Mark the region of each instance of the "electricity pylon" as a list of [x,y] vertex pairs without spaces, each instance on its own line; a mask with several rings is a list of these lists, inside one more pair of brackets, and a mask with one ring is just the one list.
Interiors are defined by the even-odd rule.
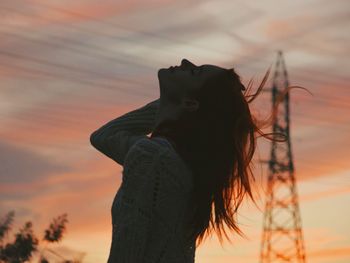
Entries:
[[[291,144],[290,132],[289,91],[279,106],[277,115],[273,122],[273,132],[278,132],[286,134],[288,138],[286,142],[278,142],[272,141],[272,145],[270,154],[267,188],[266,201],[263,222],[263,229],[260,258],[260,263],[287,262],[294,263],[305,263],[306,259],[302,231],[300,214],[294,172]],[[278,96],[282,90],[289,86],[287,73],[282,53],[279,50],[273,78],[272,97],[273,104],[274,106]]]

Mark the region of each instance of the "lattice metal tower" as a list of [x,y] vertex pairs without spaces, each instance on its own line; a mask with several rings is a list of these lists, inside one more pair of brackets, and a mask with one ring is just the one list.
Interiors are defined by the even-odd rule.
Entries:
[[[260,263],[285,262],[290,262],[305,263],[306,261],[300,214],[297,195],[292,154],[290,134],[289,101],[289,91],[278,107],[278,113],[273,122],[273,132],[280,132],[286,134],[289,139],[285,142],[272,142],[270,161],[268,161],[269,169],[268,173],[267,190],[265,209],[263,221],[263,229],[260,259]],[[274,106],[278,95],[284,89],[289,86],[287,73],[282,53],[280,50],[278,54],[273,78],[272,97],[273,104]]]

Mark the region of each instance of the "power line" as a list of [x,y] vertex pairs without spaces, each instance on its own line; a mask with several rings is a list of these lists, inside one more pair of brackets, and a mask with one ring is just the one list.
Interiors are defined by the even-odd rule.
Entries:
[[[45,76],[61,77],[61,75],[53,74],[52,73],[38,70],[29,69],[22,67],[10,65],[9,66],[14,68],[18,68],[27,72],[43,74]],[[304,114],[299,114],[299,117],[296,117],[296,119],[306,119],[307,122],[310,123],[310,121],[316,122],[318,124],[325,124],[330,125],[333,123],[327,122],[322,122],[322,120],[327,120],[319,117],[308,118],[304,116],[306,115]],[[79,79],[73,78],[72,80],[81,84],[85,85],[87,84],[88,85],[99,86],[102,84],[87,82],[86,81]],[[130,90],[127,90],[127,93],[130,93]],[[298,115],[298,113],[294,113],[293,115]],[[108,88],[111,88],[109,85]],[[39,108],[40,108],[40,106],[36,107]],[[115,87],[112,88],[115,89]],[[334,120],[334,118],[331,119]],[[318,121],[321,120],[321,122]]]
[[6,65],[6,66],[19,69],[24,71],[42,74],[44,74],[47,76],[58,77],[62,77],[62,76],[67,80],[77,83],[94,87],[98,86],[99,87],[106,88],[112,90],[118,89],[119,91],[126,92],[126,93],[139,96],[140,95],[147,96],[150,94],[142,92],[138,90],[137,92],[133,91],[131,93],[130,89],[121,88],[121,87],[116,88],[115,86],[111,85],[107,85],[103,83],[98,83],[90,81],[83,79],[73,78],[69,76],[60,75],[56,73],[55,74],[50,72],[40,70],[36,69],[30,69],[16,65],[4,64],[3,62],[2,65]]
[[57,63],[52,62],[48,60],[38,58],[20,54],[12,52],[2,51],[0,49],[0,54],[3,55],[14,58],[21,58],[25,60],[37,63],[43,65],[47,66],[51,66],[64,69],[68,71],[69,70],[73,70],[73,72],[69,71],[70,73],[81,72],[84,74],[89,74],[87,75],[92,76],[94,75],[99,77],[111,79],[111,81],[125,81],[141,85],[145,84],[144,83],[131,79],[127,79],[119,77],[113,78],[110,76],[106,74],[100,73],[93,71],[79,68],[74,66]]
[[[337,86],[336,85],[332,85],[332,82],[326,82],[321,80],[316,77],[314,77],[311,75],[307,75],[303,74],[300,72],[292,72],[292,76],[293,75],[295,79],[302,80],[306,80],[310,82],[312,82],[313,85],[318,85],[316,84],[322,85],[329,84],[333,86]],[[340,96],[338,97],[327,94],[327,98],[323,98],[318,95],[317,97],[313,97],[312,100],[320,100],[321,102],[325,102],[325,101],[329,102],[329,99],[332,99],[338,102],[343,104],[343,106],[350,106],[349,101],[347,100],[343,100],[344,98],[344,96]],[[343,86],[348,85],[348,83],[344,81]],[[257,59],[257,61],[262,61],[261,59]],[[319,75],[323,74],[321,73],[323,72],[319,72]],[[335,105],[331,105],[331,107],[335,107]],[[295,80],[292,82],[295,83]]]
[[[79,44],[84,44],[80,42],[79,42]],[[130,65],[130,61],[126,61],[129,63]],[[18,38],[18,35],[17,36]],[[28,39],[27,38],[27,40],[28,40]],[[125,62],[125,61],[124,60],[124,62]]]
[[[69,43],[74,43],[85,48],[89,48],[93,47],[99,50],[105,50],[107,48],[96,45],[91,44],[91,43],[87,46],[85,42],[64,38],[49,34],[45,33],[51,38],[55,38],[59,40],[63,40],[66,44]],[[114,40],[115,39],[125,42],[130,43],[131,41],[115,35],[105,34],[107,33],[92,30],[73,25],[70,25],[69,28],[78,28],[81,32],[85,32],[94,33],[94,34],[107,36]],[[5,7],[1,8],[6,9],[30,17],[32,16],[26,13],[15,8]],[[217,50],[211,49],[206,48],[206,51],[210,50],[226,55],[230,55],[226,52],[224,52]],[[59,21],[55,21],[55,23],[61,26],[66,29],[69,27],[63,25],[65,24]],[[136,61],[135,57],[128,55],[123,54],[124,57],[133,59]],[[99,23],[104,23],[104,21],[95,19],[93,20]],[[52,19],[41,18],[42,20],[47,21],[52,21]],[[157,36],[158,39],[167,39],[165,36],[161,37]],[[152,49],[157,50],[157,52],[162,51],[156,48],[151,46]],[[172,40],[172,42],[176,42],[178,43],[182,41],[177,40]],[[50,9],[58,11],[57,8],[48,8]],[[12,31],[12,37],[16,37],[16,36]],[[125,60],[116,61],[125,63],[125,61]],[[142,66],[148,66],[145,64],[138,64]],[[126,64],[130,64],[130,60],[126,62]],[[156,36],[156,34],[152,33],[151,36]],[[113,50],[109,50],[109,52],[113,53]],[[136,62],[132,64],[138,65]],[[60,12],[67,13],[61,10]],[[40,6],[42,4],[36,3]],[[19,36],[17,33],[17,38]],[[71,13],[72,11],[67,12]],[[13,27],[15,26],[9,25]],[[193,45],[196,46],[198,45]],[[205,47],[200,47],[203,48]]]
[[[11,52],[7,52],[3,51],[0,50],[0,54],[16,58],[22,58],[29,61],[33,61],[36,63],[41,64],[47,66],[52,66],[65,69],[68,70],[73,70],[73,72],[69,71],[71,73],[75,73],[75,71],[83,72],[84,73],[89,74],[89,76],[93,75],[105,77],[109,77],[108,75],[102,74],[87,70],[81,69],[77,67],[61,64],[52,62],[47,60],[35,58]],[[343,101],[339,100],[339,98],[333,98],[335,101],[336,99],[339,106],[335,105],[327,105],[334,108],[336,108],[340,106],[350,107],[350,104]],[[313,101],[315,99],[322,102],[326,102],[330,101],[322,97],[319,96],[314,98],[313,97]],[[141,85],[142,83],[137,81],[131,80],[129,80],[129,82],[139,84]],[[127,81],[126,79],[124,80],[120,78],[115,79],[118,80]],[[112,88],[117,90],[120,88]]]
[[[109,26],[113,28],[117,27],[126,30],[133,32],[137,32],[138,34],[146,36],[155,38],[161,40],[166,40],[170,43],[175,43],[173,42],[180,44],[189,45],[190,43],[189,41],[186,41],[172,38],[164,35],[160,36],[159,35],[155,33],[129,27],[117,22],[110,22],[102,21],[91,16],[86,14],[74,11],[60,7],[54,6],[46,3],[40,2],[35,2],[35,5],[42,6],[46,7],[46,8],[77,17],[88,19],[91,21],[95,21],[97,23],[105,26]],[[192,46],[205,51],[211,51],[219,54],[226,55],[228,54],[225,52],[223,52],[196,44],[192,44]],[[188,5],[189,1],[185,4]]]
[[[81,13],[73,12],[70,10],[65,9],[61,8],[54,7],[54,6],[41,3],[37,3],[37,5],[45,6],[49,9],[50,9],[54,10],[58,12],[72,14],[80,16],[78,17],[90,18],[99,23],[106,24],[106,22],[102,21],[99,20],[85,14]],[[155,36],[160,39],[164,39],[164,36],[158,36],[157,34],[153,33],[150,35]],[[108,23],[107,21],[107,25],[112,26],[113,26],[114,29],[117,26],[113,23]],[[179,40],[177,40],[173,39],[170,41],[175,42]],[[222,53],[226,55],[229,55],[225,52],[220,52]],[[81,29],[82,28],[74,26],[72,27],[79,28]],[[129,26],[127,29],[131,31]],[[6,8],[14,10],[12,9],[14,8],[9,8],[7,7]],[[124,40],[125,39],[119,38],[120,40]],[[216,50],[214,51],[219,52],[221,51]],[[84,27],[83,30],[87,31],[86,30]],[[90,32],[91,32],[91,30],[87,30]],[[334,19],[331,21],[334,22]],[[49,20],[49,21],[51,20],[47,19],[45,20]],[[140,32],[138,31],[136,30],[136,32]],[[125,28],[125,26],[122,27]],[[301,32],[302,34],[304,33],[302,32]],[[185,43],[188,44],[188,42]]]
[[[135,62],[131,63],[129,59],[126,58],[133,58],[131,56],[122,54],[118,57],[114,57],[110,56],[112,54],[108,54],[98,55],[96,52],[92,53],[88,53],[84,52],[81,48],[86,46],[85,44],[81,44],[78,49],[78,47],[63,45],[60,43],[47,41],[42,39],[40,40],[33,38],[25,36],[22,34],[16,34],[18,33],[0,31],[1,34],[6,35],[10,37],[16,38],[20,40],[25,40],[25,41],[39,44],[39,47],[41,43],[42,44],[56,48],[61,48],[61,50],[65,50],[63,49],[69,50],[82,55],[87,55],[87,54],[91,57],[98,59],[102,58],[111,61],[120,65],[121,63],[129,65],[134,65],[141,66],[145,68],[153,68],[148,66],[149,64],[138,63],[138,60],[135,59]],[[55,38],[59,39],[59,37],[51,35],[50,36],[49,34],[50,38]],[[94,49],[94,51],[99,51],[98,49]],[[125,57],[125,58],[122,58],[122,56]]]

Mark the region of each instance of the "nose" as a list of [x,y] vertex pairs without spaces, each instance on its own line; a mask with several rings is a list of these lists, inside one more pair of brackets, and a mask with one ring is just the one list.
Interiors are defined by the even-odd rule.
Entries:
[[196,66],[188,60],[184,58],[183,60],[182,58],[181,65],[181,66],[185,66],[194,67]]

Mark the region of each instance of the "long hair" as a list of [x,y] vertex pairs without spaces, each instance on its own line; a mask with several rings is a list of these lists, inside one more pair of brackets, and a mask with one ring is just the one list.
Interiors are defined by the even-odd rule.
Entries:
[[289,90],[293,88],[302,88],[298,86],[291,86],[285,89],[279,96],[270,116],[264,121],[257,120],[251,113],[249,105],[261,92],[269,76],[270,67],[267,71],[256,92],[251,95],[252,78],[246,88],[242,83],[240,77],[231,67],[223,73],[207,81],[198,92],[188,95],[199,101],[199,109],[193,112],[188,112],[176,121],[165,121],[156,126],[150,137],[161,136],[166,137],[172,144],[179,155],[192,170],[194,178],[194,191],[193,200],[195,204],[195,211],[190,226],[189,238],[196,241],[196,248],[214,229],[217,234],[221,244],[223,234],[231,242],[224,228],[224,223],[232,230],[244,236],[237,223],[236,213],[246,194],[255,202],[252,191],[251,180],[255,180],[252,170],[252,159],[256,148],[257,138],[262,136],[268,139],[282,142],[288,139],[285,134],[277,133],[264,133],[261,129],[271,124],[277,113],[277,107]]

